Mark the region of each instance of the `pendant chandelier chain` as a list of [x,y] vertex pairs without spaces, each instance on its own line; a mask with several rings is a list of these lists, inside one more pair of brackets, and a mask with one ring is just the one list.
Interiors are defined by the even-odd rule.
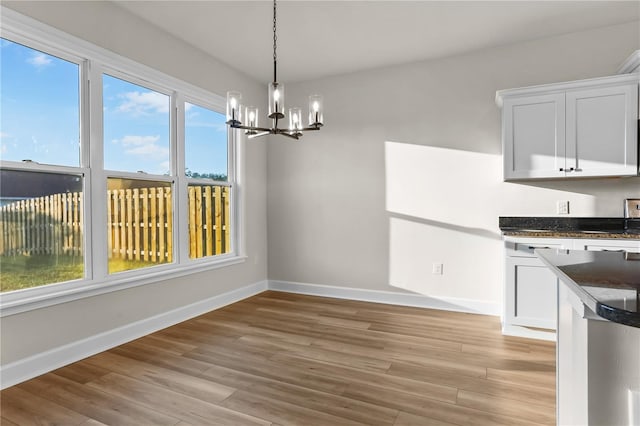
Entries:
[[277,82],[277,0],[273,0],[273,82],[268,85],[268,112],[267,116],[271,121],[271,126],[259,126],[258,107],[242,105],[242,93],[235,91],[227,91],[227,106],[226,123],[230,129],[242,129],[249,138],[253,138],[266,135],[280,135],[298,140],[306,131],[319,131],[323,125],[323,101],[321,95],[310,95],[309,100],[308,125],[303,124],[302,108],[291,106],[288,110],[289,123],[288,128],[278,128],[279,122],[287,117],[285,113],[284,85]]
[[277,55],[276,51],[277,47],[276,20],[276,0],[274,0],[273,5],[273,50],[274,72],[274,77],[273,82],[277,82]]

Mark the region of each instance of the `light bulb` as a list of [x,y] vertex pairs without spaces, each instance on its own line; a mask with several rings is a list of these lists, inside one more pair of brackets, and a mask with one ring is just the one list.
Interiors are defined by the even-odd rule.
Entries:
[[313,106],[313,110],[314,112],[318,112],[319,110],[319,103],[316,101],[314,101]]
[[249,115],[249,119],[251,122],[254,121],[255,118],[255,114],[252,110]]
[[278,101],[280,98],[280,94],[279,90],[275,89],[277,90],[274,90],[273,95],[275,101]]

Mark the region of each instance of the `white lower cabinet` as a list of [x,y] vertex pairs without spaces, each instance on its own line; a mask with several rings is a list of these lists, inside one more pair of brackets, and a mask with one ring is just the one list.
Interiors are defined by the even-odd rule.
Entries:
[[539,260],[535,254],[534,249],[541,248],[570,249],[573,245],[572,240],[531,238],[527,239],[507,237],[505,241],[505,279],[502,330],[502,334],[551,340],[555,339],[558,278]]
[[640,343],[640,328],[619,324],[600,318],[581,302],[579,298],[563,283],[559,284],[559,293],[557,341],[557,424],[564,426],[640,425]]
[[561,239],[525,238],[505,237],[505,278],[502,329],[503,334],[549,340],[555,340],[556,336],[555,332],[557,323],[557,295],[559,279],[536,257],[534,250],[538,248],[547,248],[581,250],[600,250],[640,252],[640,240],[574,239]]

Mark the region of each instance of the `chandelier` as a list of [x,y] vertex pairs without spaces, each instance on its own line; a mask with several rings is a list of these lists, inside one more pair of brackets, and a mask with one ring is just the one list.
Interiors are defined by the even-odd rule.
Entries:
[[323,100],[321,95],[309,95],[308,125],[304,128],[301,108],[293,107],[288,109],[288,128],[282,128],[278,127],[280,121],[284,120],[285,116],[284,91],[284,85],[277,82],[277,65],[276,0],[273,1],[273,82],[268,85],[268,117],[271,121],[271,127],[260,127],[259,122],[258,108],[253,106],[243,106],[241,92],[231,91],[227,92],[226,123],[230,128],[245,130],[245,134],[250,138],[271,134],[277,134],[297,139],[306,131],[320,130],[323,125]]

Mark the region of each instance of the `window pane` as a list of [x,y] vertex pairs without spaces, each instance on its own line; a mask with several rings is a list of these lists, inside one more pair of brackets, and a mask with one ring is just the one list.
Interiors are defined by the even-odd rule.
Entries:
[[0,287],[2,292],[79,279],[84,276],[83,245],[84,222],[83,215],[82,176],[78,175],[43,173],[3,170],[0,173]]
[[226,115],[189,103],[185,103],[185,138],[186,176],[197,178],[208,178],[221,181],[226,181],[228,176],[228,153]]
[[188,185],[189,215],[188,223],[189,227],[189,250],[190,258],[198,258],[232,252],[231,237],[230,196],[231,188],[226,186],[200,185]]
[[168,175],[170,170],[170,118],[169,113],[170,97],[166,95],[105,74],[103,78],[104,153],[104,169],[131,172],[142,172],[161,175]]
[[79,134],[79,65],[70,62],[4,39],[0,39],[1,58],[0,65],[0,102],[1,106],[0,123],[0,159],[14,161],[31,160],[35,162],[68,166],[78,166],[80,161]]
[[167,182],[113,178],[108,178],[107,212],[108,230],[107,238],[108,250],[108,272],[112,273],[173,262],[173,225],[172,192],[171,184]]

